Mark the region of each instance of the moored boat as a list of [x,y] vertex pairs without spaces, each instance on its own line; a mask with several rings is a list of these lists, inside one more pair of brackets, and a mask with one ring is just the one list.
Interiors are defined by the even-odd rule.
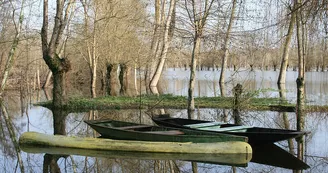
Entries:
[[247,142],[247,137],[237,136],[233,135],[221,134],[211,132],[201,131],[197,131],[186,129],[180,129],[168,127],[164,127],[127,122],[111,120],[86,120],[85,122],[105,138],[117,139],[124,140],[152,141],[171,142],[185,142],[204,143],[221,142],[234,141],[238,141]]
[[244,126],[232,124],[218,122],[199,120],[179,118],[173,118],[165,116],[157,116],[152,118],[155,123],[160,126],[167,127],[171,127],[183,129],[190,129],[200,131],[212,132],[220,134],[224,134],[242,136],[248,137],[249,143],[254,144],[259,144],[272,143],[293,138],[296,138],[306,134],[307,132],[292,130],[281,129],[265,128],[260,127]]

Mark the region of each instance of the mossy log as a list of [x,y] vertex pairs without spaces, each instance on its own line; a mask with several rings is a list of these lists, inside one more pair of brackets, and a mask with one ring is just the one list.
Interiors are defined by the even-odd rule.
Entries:
[[203,154],[169,153],[164,153],[142,152],[137,152],[115,151],[92,150],[80,149],[69,148],[55,147],[42,147],[24,146],[24,145],[20,147],[24,151],[28,153],[43,153],[55,155],[76,155],[92,157],[114,159],[126,159],[149,160],[177,160],[192,161],[206,163],[225,165],[235,166],[242,167],[246,167],[248,162],[252,159],[252,154]]
[[29,146],[57,147],[94,150],[113,151],[143,152],[160,153],[185,153],[194,154],[198,153],[221,154],[251,154],[252,150],[251,146],[245,142],[235,141],[212,143],[193,143],[189,142],[185,143],[173,142],[158,142],[138,141],[116,140],[97,138],[89,138],[73,137],[58,135],[51,135],[34,132],[25,132],[20,136],[19,143],[22,147],[22,145]]

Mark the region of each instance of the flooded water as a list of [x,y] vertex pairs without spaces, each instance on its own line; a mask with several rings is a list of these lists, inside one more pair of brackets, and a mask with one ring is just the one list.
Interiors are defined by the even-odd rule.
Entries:
[[[196,169],[201,172],[290,172],[304,165],[288,152],[296,152],[297,144],[295,140],[292,141],[293,147],[286,141],[275,143],[279,147],[271,146],[260,148],[254,148],[256,152],[249,163],[243,164],[237,161],[239,156],[223,156],[208,160],[197,155],[197,158],[178,155],[154,155],[114,152],[93,152],[82,150],[61,150],[42,148],[22,149],[30,152],[20,151],[16,144],[19,136],[26,131],[34,131],[49,134],[54,134],[54,126],[52,112],[45,108],[28,104],[30,102],[34,103],[46,99],[45,94],[41,91],[30,96],[17,93],[10,93],[10,97],[6,97],[4,104],[9,117],[1,113],[0,158],[0,172],[22,172],[21,168],[26,172],[43,172],[45,165],[52,165],[52,169],[64,172],[192,172]],[[328,172],[328,119],[326,113],[307,113],[305,130],[312,133],[305,138],[305,163],[311,167],[302,172]],[[142,111],[136,110],[110,110],[106,111],[94,111],[79,113],[68,113],[62,112],[67,136],[95,137],[96,133],[82,121],[91,118],[109,118],[132,122],[141,122],[147,124],[153,123],[149,116]],[[237,73],[230,71],[226,92],[231,94],[232,87],[239,83],[243,85],[245,91],[251,93],[259,89],[264,92],[255,93],[260,97],[280,97],[276,83],[278,72],[270,71],[258,71],[252,72],[245,70]],[[263,112],[241,112],[241,121],[245,125],[275,128],[284,128],[288,125],[290,129],[296,129],[296,113],[282,113],[265,111]],[[306,74],[306,94],[307,104],[327,105],[328,97],[327,90],[328,72],[311,72]],[[161,86],[161,92],[170,94],[187,96],[189,71],[168,69],[163,75],[164,81]],[[219,96],[220,92],[218,83],[219,71],[199,71],[197,77],[195,96]],[[196,115],[199,119],[206,120],[234,122],[231,110],[213,109],[198,109]],[[296,99],[296,83],[297,73],[289,70],[286,85],[287,93],[287,99],[293,103]],[[175,117],[187,118],[187,110],[167,109],[163,111]],[[57,164],[47,162],[51,156]]]

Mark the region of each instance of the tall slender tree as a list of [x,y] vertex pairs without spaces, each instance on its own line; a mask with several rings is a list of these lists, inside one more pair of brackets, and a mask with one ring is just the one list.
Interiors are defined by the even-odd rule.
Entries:
[[192,114],[190,113],[195,110],[194,99],[195,74],[197,63],[197,59],[199,55],[201,39],[203,35],[204,29],[204,27],[206,23],[207,17],[209,16],[210,10],[214,1],[215,0],[209,0],[199,1],[195,2],[195,0],[185,0],[185,8],[188,14],[189,19],[192,24],[194,33],[193,36],[193,46],[191,58],[191,66],[189,83],[188,88],[188,114]]
[[166,0],[163,1],[159,0],[155,0],[155,21],[154,30],[153,34],[152,39],[150,50],[149,61],[146,65],[145,78],[146,90],[148,94],[150,91],[150,81],[151,81],[154,74],[158,52],[159,52],[160,39],[159,38],[161,34],[161,30],[160,29],[163,22],[161,16],[165,15],[161,13],[161,12],[165,11],[160,9],[165,8],[164,7],[165,3]]
[[[289,57],[289,53],[291,41],[293,33],[294,27],[296,20],[295,21],[296,15],[295,8],[291,8],[290,9],[291,13],[291,17],[290,18],[288,30],[285,41],[283,49],[283,53],[282,57],[281,66],[279,74],[278,81],[277,83],[280,84],[285,83],[286,79],[286,74],[288,63]],[[295,5],[293,6],[295,7]]]
[[[223,54],[222,57],[222,61],[220,77],[219,82],[221,86],[224,84],[225,73],[227,65],[228,53],[228,46],[231,34],[232,27],[235,17],[235,13],[237,4],[237,0],[232,0],[232,5],[230,17],[229,22],[226,33],[222,47]],[[221,94],[224,95],[223,92],[222,88],[221,90]]]
[[176,2],[175,0],[171,0],[170,3],[169,11],[167,17],[164,31],[163,42],[163,47],[161,52],[160,59],[157,66],[155,73],[151,80],[150,84],[150,88],[153,94],[159,95],[158,94],[157,85],[163,70],[167,57],[168,47],[169,49],[170,43],[172,38],[169,38],[170,36],[172,37],[173,35],[173,34],[169,32],[173,32],[171,25],[174,23],[175,17],[175,6]]
[[[96,36],[97,28],[98,12],[97,8],[98,2],[93,0],[94,4],[94,11],[92,12],[93,16],[89,16],[90,11],[89,10],[90,6],[87,4],[91,4],[92,3],[87,3],[87,0],[81,0],[84,12],[84,30],[85,42],[86,52],[87,50],[86,56],[84,56],[89,68],[91,78],[90,85],[90,89],[91,97],[94,98],[96,97],[96,90],[97,70],[98,59],[97,50],[97,41]],[[91,24],[89,23],[92,22]]]
[[[297,112],[297,130],[301,132],[304,128],[304,124],[305,114],[304,110],[305,106],[305,81],[304,76],[305,78],[304,65],[305,67],[304,60],[304,42],[303,35],[304,29],[303,31],[302,13],[303,9],[302,2],[301,0],[295,0],[294,3],[295,3],[296,13],[296,31],[297,43],[298,65],[298,77],[296,81],[297,87],[297,108],[296,106]],[[304,141],[302,136],[298,140],[298,150],[297,155],[299,159],[303,160],[304,148]]]

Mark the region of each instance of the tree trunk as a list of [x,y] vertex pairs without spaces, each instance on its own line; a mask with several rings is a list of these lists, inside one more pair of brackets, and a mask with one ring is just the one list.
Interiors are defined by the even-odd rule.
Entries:
[[[327,54],[328,50],[327,52],[328,48],[327,41],[325,38],[324,43],[324,52],[322,58],[322,64],[321,71],[324,72],[325,71],[326,61],[325,61]],[[326,31],[327,35],[326,34],[326,39],[328,36],[328,31]]]
[[47,88],[50,84],[52,75],[52,72],[49,70],[47,74],[46,80],[42,87],[43,89]]
[[298,78],[304,78],[304,54],[303,45],[304,47],[302,36],[302,28],[301,13],[299,8],[303,8],[301,6],[301,1],[299,0],[295,0],[296,4],[296,10],[297,8],[296,15],[296,26],[297,26],[296,30],[297,44],[298,62]]
[[[197,59],[199,55],[201,38],[203,33],[203,29],[205,25],[206,21],[207,18],[209,14],[209,10],[210,10],[214,0],[210,0],[212,1],[205,1],[205,4],[203,4],[205,8],[204,10],[199,11],[195,10],[197,9],[195,2],[193,0],[191,3],[193,13],[192,17],[188,12],[190,21],[191,21],[194,28],[194,41],[192,55],[191,62],[191,66],[188,93],[188,116],[191,116],[192,112],[195,110],[194,99],[194,93],[195,77],[195,73],[197,65]],[[186,2],[186,8],[188,8]]]
[[[146,92],[149,93],[151,92],[150,85],[156,66],[157,57],[159,50],[160,40],[159,38],[161,34],[160,30],[161,22],[162,24],[161,17],[161,0],[155,0],[155,24],[153,36],[150,49],[150,59],[149,63],[146,64],[145,77]],[[162,2],[164,6],[164,4],[166,2]]]
[[110,76],[111,93],[112,96],[116,96],[120,95],[120,91],[121,87],[118,74],[119,68],[119,64],[113,64],[113,68],[110,74],[111,78]]
[[106,77],[106,92],[107,96],[110,96],[111,94],[111,74],[113,70],[113,64],[107,64]]
[[119,65],[120,69],[119,75],[120,91],[120,95],[124,95],[126,91],[126,87],[124,83],[124,73],[126,73],[126,66],[125,64],[121,64]]
[[[140,90],[140,94],[138,88],[138,83],[137,72],[138,74],[136,65],[135,63],[134,70],[134,86],[136,95],[141,94],[141,92]],[[141,88],[139,89],[141,90]]]
[[91,95],[92,98],[96,98],[96,88],[97,72],[97,66],[93,66],[93,68],[89,70],[93,71],[91,73],[91,83],[90,87],[91,85],[90,89]]
[[131,67],[125,64],[121,64],[120,66],[121,68],[119,77],[121,86],[120,89],[120,93],[121,95],[132,96],[133,94],[134,89],[134,85],[130,85],[134,82],[131,82],[133,78],[131,76]]
[[[84,56],[84,58],[87,62],[89,66],[90,72],[90,79],[91,77],[90,86],[90,90],[91,96],[92,98],[96,98],[96,90],[97,70],[97,60],[98,62],[97,53],[97,46],[96,48],[97,41],[96,37],[97,27],[97,23],[96,23],[98,20],[97,11],[95,10],[92,17],[93,22],[90,26],[89,22],[90,18],[91,18],[88,13],[89,3],[88,5],[86,1],[81,1],[83,7],[84,13],[84,29],[83,33],[86,38],[84,39],[87,53],[87,56]],[[92,31],[89,31],[91,27],[92,27]]]
[[126,72],[124,77],[125,81],[124,83],[126,87],[126,95],[129,96],[135,96],[137,92],[136,93],[135,83],[135,79],[134,81],[135,77],[134,79],[135,76],[134,71],[135,73],[135,69],[134,67],[132,68],[131,66],[127,66]]
[[[297,129],[298,131],[302,131],[304,129],[304,125],[305,111],[304,112],[305,106],[305,96],[304,89],[305,85],[304,72],[304,44],[302,36],[303,34],[301,17],[302,13],[301,0],[295,0],[296,14],[296,24],[297,30],[296,28],[297,33],[298,63],[299,72],[298,73],[298,77],[296,81],[297,87],[297,109],[296,107],[297,113]],[[303,136],[297,139],[298,143],[298,150],[297,155],[300,160],[303,160],[304,152],[304,138]]]
[[[297,115],[297,129],[298,131],[302,131],[304,130],[305,120],[305,114],[306,116],[305,109],[305,92],[304,85],[305,87],[305,82],[303,78],[297,78],[297,82],[296,80],[297,86],[297,109],[296,107]],[[297,139],[298,143],[298,158],[302,160],[303,160],[304,150],[304,137],[302,136]]]
[[10,72],[12,67],[14,63],[14,58],[15,60],[14,55],[15,51],[18,45],[19,34],[16,34],[15,38],[13,42],[10,50],[9,53],[5,68],[3,73],[2,74],[2,80],[0,88],[0,97],[5,89],[7,81],[8,75],[9,77],[9,72]]
[[191,64],[190,77],[189,81],[188,98],[188,114],[189,114],[195,110],[194,99],[194,94],[195,78],[195,74],[197,63],[197,59],[200,47],[200,40],[201,42],[200,36],[196,35],[195,40],[194,38],[194,43],[192,55]]
[[37,76],[36,74],[37,80],[36,79],[37,84],[37,90],[40,90],[41,89],[40,78],[40,73],[38,68],[37,70],[37,74],[36,72]]
[[172,21],[175,20],[174,17],[175,0],[171,0],[168,15],[166,20],[166,24],[164,34],[163,46],[161,54],[159,63],[158,64],[154,75],[151,80],[150,84],[150,88],[152,93],[158,95],[157,85],[163,70],[164,65],[167,57],[167,52],[170,45],[170,29]]
[[234,122],[235,120],[234,124],[241,125],[242,125],[242,120],[240,114],[241,104],[240,106],[242,91],[243,93],[243,88],[241,84],[238,83],[233,89],[234,97],[233,114]]
[[226,88],[224,83],[223,83],[219,83],[220,91],[221,97],[226,97],[226,91],[227,93]]
[[[327,40],[328,36],[328,23],[326,20],[324,23],[324,27],[325,37],[322,39],[323,51],[322,57],[321,70],[323,73],[325,70],[326,65],[326,61],[328,46]],[[326,6],[328,7],[328,3]],[[327,17],[327,14],[326,15]]]
[[[289,54],[290,46],[293,33],[295,23],[296,13],[297,12],[292,12],[289,24],[288,33],[287,31],[286,39],[284,45],[282,58],[280,71],[277,83],[279,84],[287,82],[286,81],[286,73],[288,64]],[[294,7],[293,9],[295,9]]]
[[237,0],[232,0],[232,5],[231,14],[227,30],[226,35],[224,40],[224,44],[222,48],[223,51],[222,62],[221,72],[219,82],[220,84],[224,84],[225,73],[227,65],[228,53],[228,43],[230,39],[230,34],[234,20],[235,16],[235,12]]
[[105,86],[106,84],[105,79],[106,81],[106,72],[103,70],[101,70],[101,79],[100,80],[101,86],[100,90],[103,91],[104,91]]
[[53,106],[56,108],[58,108],[62,106],[63,105],[65,105],[67,100],[66,95],[66,89],[65,84],[66,86],[65,79],[66,73],[65,71],[62,71],[54,73],[53,78],[54,85],[53,88]]

